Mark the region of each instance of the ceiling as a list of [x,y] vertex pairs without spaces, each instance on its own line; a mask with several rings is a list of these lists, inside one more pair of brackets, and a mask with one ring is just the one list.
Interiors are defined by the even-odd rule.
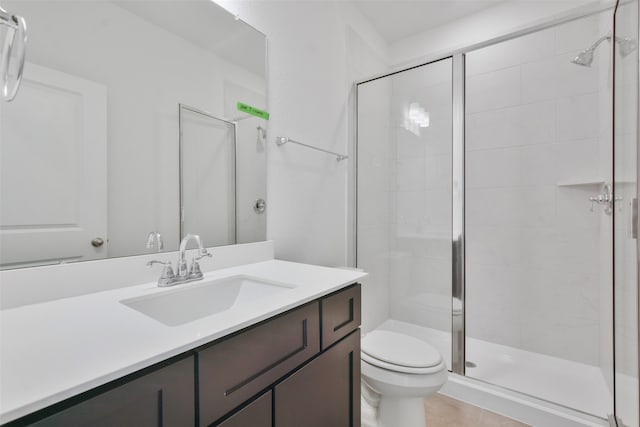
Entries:
[[472,14],[501,3],[506,0],[356,0],[351,3],[367,18],[385,40],[390,43]]
[[158,1],[136,0],[111,0],[116,4],[141,18],[174,34],[190,42],[254,73],[261,76],[265,75],[266,48],[264,35],[243,22],[236,19],[232,14],[209,0],[176,0]]

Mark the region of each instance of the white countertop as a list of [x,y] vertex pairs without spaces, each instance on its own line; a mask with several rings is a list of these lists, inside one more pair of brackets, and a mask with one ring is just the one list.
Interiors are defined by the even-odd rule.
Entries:
[[164,288],[157,287],[155,282],[12,308],[0,311],[0,423],[5,423],[209,342],[337,290],[365,276],[363,272],[315,266],[276,260],[262,262],[207,272],[205,278],[215,279],[242,274],[297,286],[295,288],[249,304],[178,326],[167,326],[124,305],[120,300],[164,292],[191,285],[187,284]]

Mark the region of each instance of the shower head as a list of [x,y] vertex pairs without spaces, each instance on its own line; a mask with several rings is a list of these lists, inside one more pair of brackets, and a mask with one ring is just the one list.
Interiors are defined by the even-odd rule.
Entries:
[[588,48],[582,51],[575,57],[570,61],[573,63],[582,66],[591,67],[594,57],[595,50],[602,42],[606,41],[610,41],[611,37],[611,33],[601,37],[597,40]]
[[594,57],[594,52],[595,48],[589,48],[584,50],[571,60],[572,63],[582,66],[591,67]]
[[[588,48],[582,51],[570,61],[573,63],[582,66],[590,67],[594,59],[594,53],[597,47],[604,41],[611,41],[612,37],[610,33],[600,38]],[[625,57],[637,49],[637,43],[634,39],[628,38],[624,38],[616,36],[615,41],[619,47],[620,56]]]

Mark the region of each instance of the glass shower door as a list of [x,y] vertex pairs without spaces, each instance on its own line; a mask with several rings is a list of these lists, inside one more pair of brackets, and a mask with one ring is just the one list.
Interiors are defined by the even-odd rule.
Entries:
[[[483,381],[602,418],[612,412],[612,348],[611,211],[589,199],[605,192],[605,184],[611,185],[611,77],[610,44],[605,42],[611,27],[611,10],[468,52],[466,56],[465,172],[466,294],[466,375]],[[595,45],[588,55],[581,53]]]
[[370,308],[363,313],[363,331],[367,332],[375,328],[397,331],[425,340],[437,348],[450,367],[452,302],[451,292],[452,186],[452,94],[453,88],[452,57],[358,84],[357,91],[358,114],[357,119],[357,266],[368,272],[363,288],[363,304]]
[[613,146],[615,207],[613,211],[614,225],[614,312],[615,366],[615,411],[619,426],[639,426],[638,339],[638,250],[637,186],[638,88],[638,1],[619,2],[615,15],[615,24],[614,79],[614,142]]

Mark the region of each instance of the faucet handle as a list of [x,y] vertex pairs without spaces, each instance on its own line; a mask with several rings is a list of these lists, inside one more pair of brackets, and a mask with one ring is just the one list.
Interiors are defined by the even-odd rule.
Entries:
[[146,266],[151,267],[155,264],[160,264],[164,266],[160,277],[157,283],[165,284],[175,278],[175,275],[170,261],[166,262],[155,260],[147,262]]
[[206,247],[204,250],[200,252],[198,256],[194,257],[194,261],[198,261],[203,258],[207,257],[212,259],[213,255],[207,251]]
[[212,254],[207,252],[205,248],[203,253],[201,252],[200,254],[194,257],[193,257],[189,273],[190,276],[198,276],[198,277],[202,276],[202,274],[199,263],[198,261],[205,257],[212,258],[213,256]]
[[180,278],[181,277],[187,276],[188,272],[187,264],[185,260],[180,259],[177,264],[177,274]]
[[189,271],[189,276],[195,277],[199,277],[202,276],[202,272],[200,268],[199,264],[196,258],[194,257],[191,264]]

